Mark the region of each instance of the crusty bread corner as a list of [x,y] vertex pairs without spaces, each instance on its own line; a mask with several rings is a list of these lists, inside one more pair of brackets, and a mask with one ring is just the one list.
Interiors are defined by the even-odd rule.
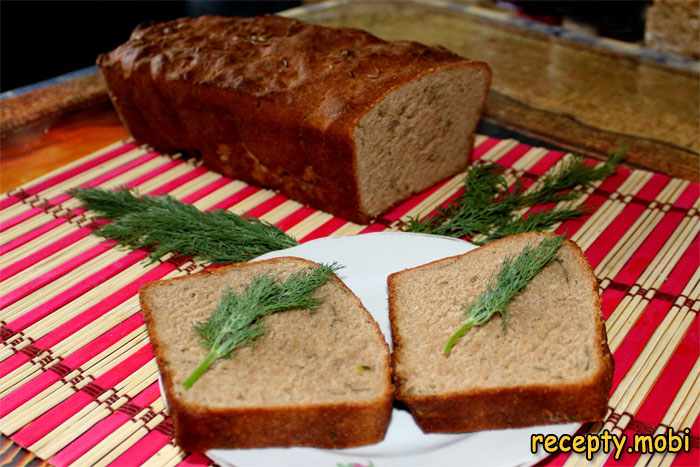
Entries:
[[[140,289],[140,297],[149,336],[160,371],[170,414],[174,423],[176,443],[182,448],[191,451],[200,451],[235,444],[236,448],[308,446],[326,448],[346,448],[375,443],[383,440],[389,423],[392,409],[393,389],[389,361],[389,349],[377,324],[371,319],[374,330],[381,338],[386,348],[387,372],[386,392],[379,398],[369,403],[347,403],[300,406],[217,409],[183,402],[176,397],[171,377],[161,351],[162,346],[152,319],[151,311],[143,298],[155,284],[186,279],[189,275],[168,280],[151,282]],[[220,274],[231,269],[246,267],[248,263],[239,263],[202,271],[199,275]],[[294,257],[281,257],[258,262],[272,263],[294,261],[312,265],[317,263]],[[350,289],[338,277],[332,277],[334,281],[348,292],[357,301],[364,313],[370,314]]]
[[[572,241],[566,240],[563,246],[574,249],[581,265],[588,273],[591,287],[595,292],[597,313],[598,345],[601,360],[600,371],[589,379],[575,384],[560,384],[529,386],[458,392],[429,396],[412,396],[403,392],[404,384],[396,374],[396,368],[402,343],[395,321],[396,307],[396,277],[406,271],[452,262],[461,255],[443,259],[392,274],[388,278],[389,300],[389,315],[393,339],[392,368],[396,390],[395,397],[407,405],[419,427],[425,432],[467,432],[579,421],[602,421],[606,414],[613,373],[614,363],[608,346],[605,326],[600,313],[600,298],[598,292],[598,281],[580,248]],[[498,248],[502,242],[509,242],[509,237],[492,242],[480,248]],[[517,236],[539,236],[552,234],[523,233]]]

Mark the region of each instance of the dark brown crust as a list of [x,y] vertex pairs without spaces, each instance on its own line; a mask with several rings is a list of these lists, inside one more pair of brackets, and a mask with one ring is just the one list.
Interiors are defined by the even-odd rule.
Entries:
[[[454,67],[479,68],[490,78],[490,70],[485,63],[469,61],[444,49],[411,42],[386,42],[366,32],[344,28],[328,28],[276,16],[253,18],[202,17],[195,19],[182,19],[137,29],[126,43],[98,59],[114,104],[125,125],[135,138],[163,151],[186,151],[201,154],[206,164],[215,171],[256,184],[277,189],[292,198],[356,222],[367,223],[371,217],[362,211],[359,197],[353,133],[360,119],[389,93],[407,83],[432,73]],[[436,181],[426,174],[426,186],[414,187],[417,192]]]
[[[361,302],[343,282],[335,276],[333,280],[355,299],[368,318],[374,331],[385,345],[387,369],[385,393],[374,401],[363,403],[326,404],[269,408],[263,407],[239,409],[214,409],[182,402],[175,396],[172,379],[162,353],[162,348],[151,313],[144,297],[151,287],[162,282],[171,282],[186,279],[189,275],[168,280],[151,282],[140,289],[140,298],[150,339],[162,378],[170,413],[174,422],[176,442],[184,450],[199,451],[216,448],[245,448],[307,446],[327,448],[344,448],[376,443],[384,438],[390,419],[392,408],[393,390],[388,346],[378,326]],[[244,268],[252,263],[239,263],[196,273],[200,275],[220,274],[231,269]],[[255,263],[272,263],[294,261],[314,265],[311,261],[293,257],[280,257]]]
[[44,87],[13,97],[9,97],[2,102],[2,112],[0,112],[0,141],[3,141],[17,132],[49,123],[53,119],[68,113],[92,107],[108,101],[105,83],[99,74],[91,74],[57,84]]
[[[601,360],[601,370],[587,381],[576,384],[533,385],[510,388],[458,392],[433,396],[412,396],[403,392],[404,382],[397,376],[396,369],[402,348],[401,336],[396,321],[396,276],[408,271],[430,267],[436,264],[451,262],[464,255],[458,255],[394,273],[388,277],[389,300],[389,317],[391,326],[393,345],[392,362],[396,391],[395,397],[406,404],[418,424],[424,432],[465,432],[492,429],[512,428],[535,425],[581,421],[600,421],[605,417],[613,372],[613,359],[608,347],[606,331],[600,313],[597,314],[598,341]],[[567,240],[565,245],[576,250],[580,265],[588,272],[594,294],[597,298],[596,308],[600,311],[600,300],[597,280],[580,248],[573,241]],[[492,242],[482,248],[497,248],[501,242],[508,242],[513,236]],[[540,236],[544,234],[525,233],[518,236]]]

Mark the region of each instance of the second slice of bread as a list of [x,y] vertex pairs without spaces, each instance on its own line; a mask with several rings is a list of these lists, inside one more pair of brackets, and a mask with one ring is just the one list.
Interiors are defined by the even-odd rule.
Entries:
[[448,339],[464,320],[464,307],[484,291],[490,278],[497,274],[505,258],[518,255],[526,245],[536,245],[545,237],[541,234],[521,234],[497,241],[461,256],[452,257],[393,274],[389,278],[390,318],[394,345],[393,364],[398,399],[407,405],[420,427],[427,432],[458,432],[566,422],[600,420],[605,416],[612,377],[612,361],[601,316],[597,282],[581,251],[573,242],[565,241],[555,258],[508,306],[509,317],[505,331],[500,316],[495,316],[483,326],[473,328],[456,345],[449,356],[443,355],[443,348]]
[[195,323],[206,320],[214,311],[226,286],[240,293],[256,277],[268,273],[281,280],[293,272],[313,266],[311,262],[296,258],[279,258],[224,267],[181,278],[151,283],[141,290],[140,297],[174,423],[177,443],[184,449],[195,450],[281,446],[349,447],[377,442],[383,439],[390,418],[392,394],[388,347],[377,325],[356,296],[335,276],[314,293],[322,302],[316,310],[291,310],[263,317],[265,333],[250,345],[235,350],[230,358],[220,359],[187,391],[182,383],[207,353],[193,327]]

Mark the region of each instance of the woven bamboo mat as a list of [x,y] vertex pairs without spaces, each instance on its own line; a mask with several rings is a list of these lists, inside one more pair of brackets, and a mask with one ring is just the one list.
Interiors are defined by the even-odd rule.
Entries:
[[[75,186],[112,188],[124,185],[149,194],[170,194],[203,210],[222,209],[266,219],[304,242],[318,237],[349,235],[395,228],[400,219],[430,212],[459,194],[462,176],[456,176],[404,202],[374,224],[365,227],[301,205],[278,194],[223,177],[177,155],[163,155],[129,141],[120,141],[13,191],[0,200],[0,432],[54,465],[207,465],[210,461],[199,453],[185,453],[172,442],[172,427],[157,385],[157,370],[138,305],[137,290],[146,281],[196,272],[205,265],[191,262],[145,264],[146,251],[126,251],[91,234],[94,219],[65,191]],[[697,465],[700,403],[700,331],[697,317],[700,306],[700,185],[664,175],[621,167],[613,177],[590,189],[580,202],[591,214],[558,226],[557,231],[575,240],[584,250],[600,281],[604,314],[616,367],[609,413],[604,426],[617,432],[653,432],[691,427],[696,448],[689,454],[626,455],[621,462],[657,465]],[[478,136],[474,157],[495,161],[509,168],[509,174],[532,182],[570,155],[505,140]],[[585,460],[561,455],[551,460],[554,465],[577,465]],[[597,464],[616,462],[600,455]]]

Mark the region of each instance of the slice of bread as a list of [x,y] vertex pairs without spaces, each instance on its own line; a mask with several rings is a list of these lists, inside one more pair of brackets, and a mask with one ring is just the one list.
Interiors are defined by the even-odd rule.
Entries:
[[498,240],[466,254],[448,258],[393,274],[388,278],[390,311],[394,350],[393,361],[397,398],[405,403],[424,432],[462,432],[565,422],[601,420],[605,416],[612,377],[613,364],[601,315],[596,279],[579,248],[572,241],[566,241],[555,257],[509,305],[506,330],[498,314],[484,325],[470,330],[445,357],[443,348],[448,339],[464,320],[464,306],[484,292],[490,278],[497,274],[505,257],[518,255],[526,245],[537,245],[546,235],[529,233]]
[[356,296],[336,276],[314,293],[323,303],[315,310],[291,310],[264,317],[265,333],[251,345],[235,350],[230,358],[218,360],[188,391],[181,385],[207,353],[193,327],[195,323],[206,320],[214,311],[226,286],[240,292],[256,277],[267,273],[284,280],[290,273],[315,265],[307,260],[288,257],[223,267],[180,278],[151,283],[142,289],[140,298],[174,424],[177,442],[184,449],[197,451],[215,448],[244,448],[282,446],[307,446],[339,448],[375,443],[383,439],[390,418],[393,388],[391,382],[388,347],[377,325]]

